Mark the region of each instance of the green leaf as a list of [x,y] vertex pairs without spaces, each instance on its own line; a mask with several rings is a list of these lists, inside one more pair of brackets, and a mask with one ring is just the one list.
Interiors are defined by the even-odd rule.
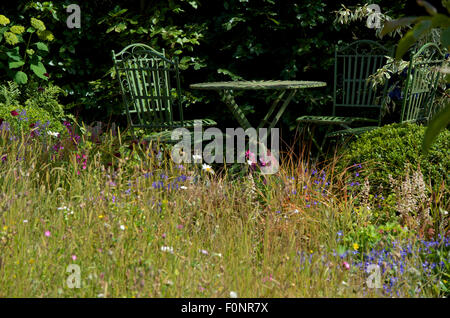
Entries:
[[19,47],[16,47],[6,52],[7,56],[12,60],[16,61],[20,61],[21,59],[21,57],[19,53]]
[[445,129],[450,122],[450,102],[437,114],[436,114],[429,124],[424,137],[422,145],[422,151],[426,154],[431,146],[436,137],[438,136],[441,130]]
[[40,62],[38,58],[34,57],[33,57],[31,61],[30,68],[39,78],[46,80],[49,79],[43,75],[47,72],[45,66]]
[[449,14],[450,12],[450,0],[442,0],[442,4],[444,8],[445,7],[447,10]]
[[24,65],[25,64],[24,61],[9,61],[8,64],[9,68],[11,69],[20,67]]
[[429,14],[433,16],[437,14],[437,9],[428,2],[423,0],[417,0],[418,5],[425,7],[425,8],[428,13]]
[[218,68],[217,73],[226,75],[230,76],[232,80],[242,80],[244,79],[240,76],[235,74],[228,70],[224,69],[219,69]]
[[49,52],[48,46],[44,43],[42,42],[38,42],[36,43],[35,43],[38,50],[45,51],[45,52]]
[[431,19],[432,23],[432,28],[445,28],[450,26],[450,17],[446,16],[448,15],[441,14],[437,14]]
[[22,71],[18,71],[14,76],[14,81],[19,84],[23,84],[27,83],[28,79],[27,75],[23,72]]
[[401,18],[396,20],[386,21],[380,34],[381,37],[401,27],[403,27],[417,22],[420,18],[414,17],[404,17],[406,18]]
[[413,29],[407,32],[403,38],[399,41],[396,52],[396,59],[401,59],[411,46],[423,35],[431,30],[432,23],[430,19],[422,21],[415,25]]
[[199,8],[198,7],[198,3],[195,1],[189,1],[189,4],[195,9]]
[[122,22],[118,24],[114,27],[114,31],[119,33],[123,31],[127,28],[127,25],[124,23]]

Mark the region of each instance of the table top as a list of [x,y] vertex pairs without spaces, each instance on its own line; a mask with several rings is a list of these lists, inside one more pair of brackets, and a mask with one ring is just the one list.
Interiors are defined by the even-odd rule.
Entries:
[[210,82],[191,84],[190,87],[192,89],[215,90],[254,90],[275,89],[282,90],[293,89],[308,88],[323,87],[327,85],[326,82],[312,81],[292,81],[274,80],[266,81],[261,80],[257,81],[234,81],[214,82]]

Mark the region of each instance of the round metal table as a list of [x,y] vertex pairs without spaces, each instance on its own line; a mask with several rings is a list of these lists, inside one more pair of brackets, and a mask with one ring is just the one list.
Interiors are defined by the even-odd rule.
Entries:
[[238,90],[279,90],[281,91],[280,95],[276,98],[265,117],[260,123],[257,128],[261,128],[269,123],[269,119],[279,104],[288,89],[290,92],[288,96],[284,101],[268,127],[268,133],[277,123],[286,109],[288,105],[299,89],[323,87],[326,86],[326,82],[312,81],[290,81],[272,80],[270,81],[236,81],[214,82],[199,83],[190,85],[190,89],[209,90],[214,90],[218,91],[222,99],[239,123],[244,129],[251,128],[252,126],[240,108],[234,100],[233,91]]

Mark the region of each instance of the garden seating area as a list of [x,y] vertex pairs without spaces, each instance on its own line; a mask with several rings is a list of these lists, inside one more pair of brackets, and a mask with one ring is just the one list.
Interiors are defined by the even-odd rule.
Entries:
[[[20,0],[17,5],[0,4],[0,297],[53,298],[217,298],[384,297],[388,298],[449,297],[450,245],[449,203],[450,133],[448,129],[450,96],[450,6],[447,2],[437,8],[422,0],[412,7],[380,0],[381,11],[374,11],[374,4],[350,5],[327,1],[263,2],[231,1],[213,3],[201,0],[158,2],[101,1],[71,6],[61,2]],[[422,17],[410,17],[412,13],[423,9]]]

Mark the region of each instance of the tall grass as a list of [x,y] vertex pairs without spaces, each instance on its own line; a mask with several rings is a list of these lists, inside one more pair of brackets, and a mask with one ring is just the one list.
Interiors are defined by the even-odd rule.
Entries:
[[[76,157],[75,150],[56,155],[49,145],[24,138],[12,141],[2,136],[0,154],[7,157],[0,163],[0,297],[228,297],[232,290],[240,297],[320,297],[441,296],[439,285],[445,275],[435,270],[431,276],[421,265],[423,261],[418,251],[421,242],[413,234],[407,238],[413,250],[402,259],[409,271],[396,276],[394,287],[369,288],[367,282],[368,274],[356,265],[362,258],[363,251],[357,248],[345,255],[339,252],[342,242],[339,233],[349,233],[368,224],[371,211],[361,205],[361,194],[350,191],[343,175],[338,175],[334,170],[337,157],[319,171],[291,152],[283,161],[279,173],[264,178],[256,173],[235,179],[225,167],[212,174],[202,170],[199,164],[174,165],[167,151],[160,157],[150,146],[147,150],[135,144],[133,153],[122,151],[120,156],[114,156],[113,145],[127,146],[120,135],[115,137],[111,134],[98,145],[76,150],[79,156],[86,155],[86,163]],[[70,264],[79,264],[81,272],[81,288],[69,288],[67,281],[71,273],[66,271]],[[382,270],[382,282],[388,285],[392,272]],[[111,167],[104,163],[111,159]]]

